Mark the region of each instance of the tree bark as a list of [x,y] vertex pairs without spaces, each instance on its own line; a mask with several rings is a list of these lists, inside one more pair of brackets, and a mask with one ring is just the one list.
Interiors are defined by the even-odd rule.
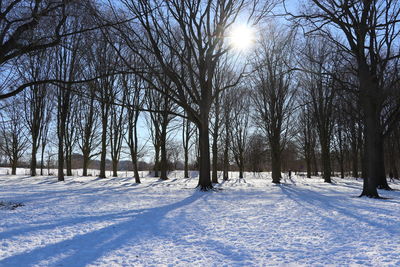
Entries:
[[31,176],[36,176],[37,174],[36,170],[37,164],[37,149],[36,145],[37,141],[35,140],[33,140],[32,145],[32,152],[31,159],[30,170]]
[[217,131],[218,131],[218,127],[216,127],[215,126],[213,135],[212,154],[213,155],[212,162],[212,183],[218,183],[218,154],[217,143],[218,133],[214,133]]
[[113,173],[113,177],[118,177],[118,160],[114,159],[113,161],[112,159],[112,167]]
[[71,151],[67,153],[66,158],[67,175],[67,176],[71,176],[73,175],[72,172],[72,158]]
[[[100,167],[100,171],[99,178],[106,178],[106,156],[107,150],[106,152],[107,146],[107,116],[105,115],[103,115],[102,122],[102,126],[101,145],[101,154]],[[105,113],[108,114],[107,110]]]
[[13,161],[12,164],[12,168],[11,175],[16,175],[17,166],[17,162],[15,161]]
[[83,174],[81,175],[86,176],[88,176],[87,170],[88,170],[89,161],[89,157],[87,155],[83,155]]
[[280,184],[281,176],[281,158],[280,153],[281,151],[279,138],[278,140],[276,136],[270,138],[271,154],[271,160],[272,178],[272,182],[276,184]]
[[324,182],[329,183],[331,183],[331,169],[330,154],[329,143],[328,145],[325,139],[325,143],[323,140],[321,143],[321,157],[323,172],[323,176]]
[[160,138],[161,138],[160,147],[161,156],[160,165],[160,179],[163,180],[168,180],[167,174],[168,170],[168,163],[166,145],[166,140],[167,136],[166,129],[163,128]]
[[381,164],[381,154],[379,150],[379,145],[381,137],[379,112],[377,103],[376,92],[377,88],[372,88],[374,85],[369,84],[370,80],[368,76],[359,76],[360,86],[363,90],[361,97],[362,101],[361,102],[364,114],[365,136],[365,146],[364,150],[365,158],[364,166],[365,164],[366,177],[364,177],[363,190],[360,196],[364,196],[376,198],[380,198],[377,189],[377,182],[380,172],[379,164]]
[[59,136],[58,153],[58,181],[63,181],[65,180],[64,175],[64,158],[63,145],[63,141],[64,135],[62,131],[60,134],[59,132]]
[[200,152],[199,165],[199,181],[198,186],[201,191],[207,191],[213,188],[211,181],[210,172],[210,160],[209,133],[209,129],[208,112],[207,115],[203,114],[202,122],[199,126],[199,148]]
[[306,168],[307,174],[307,178],[311,178],[311,159],[308,157],[307,156],[305,160],[306,162]]

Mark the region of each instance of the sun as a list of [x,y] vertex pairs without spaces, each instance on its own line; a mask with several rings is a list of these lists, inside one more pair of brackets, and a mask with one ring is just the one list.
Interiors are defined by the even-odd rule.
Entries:
[[249,49],[254,44],[255,40],[255,36],[254,29],[246,25],[236,25],[232,27],[232,29],[229,34],[229,44],[235,49],[240,51],[244,51]]

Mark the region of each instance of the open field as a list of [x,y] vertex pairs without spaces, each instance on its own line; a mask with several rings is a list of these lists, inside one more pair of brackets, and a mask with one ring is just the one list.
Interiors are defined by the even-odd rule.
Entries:
[[[179,172],[171,174],[171,180],[163,181],[146,176],[138,186],[131,177],[99,179],[95,177],[67,177],[65,182],[58,182],[55,176],[36,177],[0,175],[0,200],[4,203],[23,203],[14,209],[0,206],[0,266],[209,266],[226,266],[327,265],[400,266],[400,191],[380,191],[381,195],[391,199],[381,200],[355,197],[361,192],[362,180],[334,178],[334,184],[324,184],[320,178],[295,177],[279,186],[271,185],[270,178],[253,176],[248,173],[245,179],[232,179],[216,186],[219,190],[211,192],[200,192],[193,189],[197,183],[197,178],[184,179]],[[392,187],[400,190],[400,183],[396,182]]]

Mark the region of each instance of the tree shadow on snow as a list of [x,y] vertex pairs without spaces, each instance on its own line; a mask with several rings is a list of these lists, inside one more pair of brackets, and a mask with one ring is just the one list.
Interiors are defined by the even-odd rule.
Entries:
[[[317,213],[318,215],[326,220],[329,227],[337,223],[337,216],[332,213],[336,212],[348,218],[353,219],[356,223],[362,222],[367,224],[374,228],[382,230],[392,235],[396,236],[400,234],[400,230],[395,227],[388,227],[388,224],[397,225],[398,221],[384,217],[385,223],[379,222],[373,219],[381,219],[382,209],[368,206],[368,207],[363,206],[363,203],[358,204],[351,202],[346,198],[327,196],[311,190],[297,187],[283,187],[280,188],[284,194],[304,208],[311,212]],[[364,215],[359,211],[367,211],[376,214],[376,216],[370,216],[372,214]]]
[[[63,266],[73,266],[78,267],[93,263],[104,255],[128,245],[137,243],[141,239],[156,237],[164,237],[180,243],[190,245],[187,241],[174,234],[174,221],[170,221],[165,217],[168,213],[191,204],[209,194],[201,192],[195,192],[194,194],[177,202],[159,207],[144,209],[133,210],[125,212],[110,213],[97,216],[88,216],[62,220],[56,223],[44,225],[2,233],[0,238],[9,238],[16,234],[26,233],[36,231],[58,229],[68,226],[85,223],[108,222],[110,225],[82,234],[77,234],[70,239],[66,239],[56,243],[47,245],[43,247],[38,247],[30,251],[8,257],[0,261],[0,266],[30,266],[38,264],[42,265]],[[213,240],[205,240],[197,244],[203,247],[207,246],[217,251],[219,247],[225,247],[221,253],[233,258],[239,258],[243,259],[246,255],[238,255],[234,247],[230,247]],[[183,219],[180,217],[173,219]],[[141,253],[140,249],[137,253]],[[202,227],[198,225],[195,227]]]

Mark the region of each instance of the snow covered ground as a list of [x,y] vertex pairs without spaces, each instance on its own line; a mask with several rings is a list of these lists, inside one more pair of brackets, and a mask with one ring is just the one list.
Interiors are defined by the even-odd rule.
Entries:
[[[0,209],[0,266],[254,266],[321,266],[329,264],[337,266],[357,265],[370,266],[400,266],[400,191],[380,191],[381,195],[391,199],[381,200],[355,197],[361,192],[361,180],[335,178],[333,185],[325,184],[318,178],[308,179],[299,176],[279,186],[272,185],[269,178],[248,174],[244,180],[232,179],[217,186],[223,190],[212,192],[199,192],[193,189],[197,182],[196,178],[183,179],[180,173],[171,175],[167,182],[145,176],[140,185],[135,184],[132,178],[109,178],[100,180],[94,177],[67,177],[65,182],[57,182],[55,177],[37,177],[0,175],[0,201],[18,203],[25,205],[14,209]],[[393,188],[400,189],[398,182]]]

